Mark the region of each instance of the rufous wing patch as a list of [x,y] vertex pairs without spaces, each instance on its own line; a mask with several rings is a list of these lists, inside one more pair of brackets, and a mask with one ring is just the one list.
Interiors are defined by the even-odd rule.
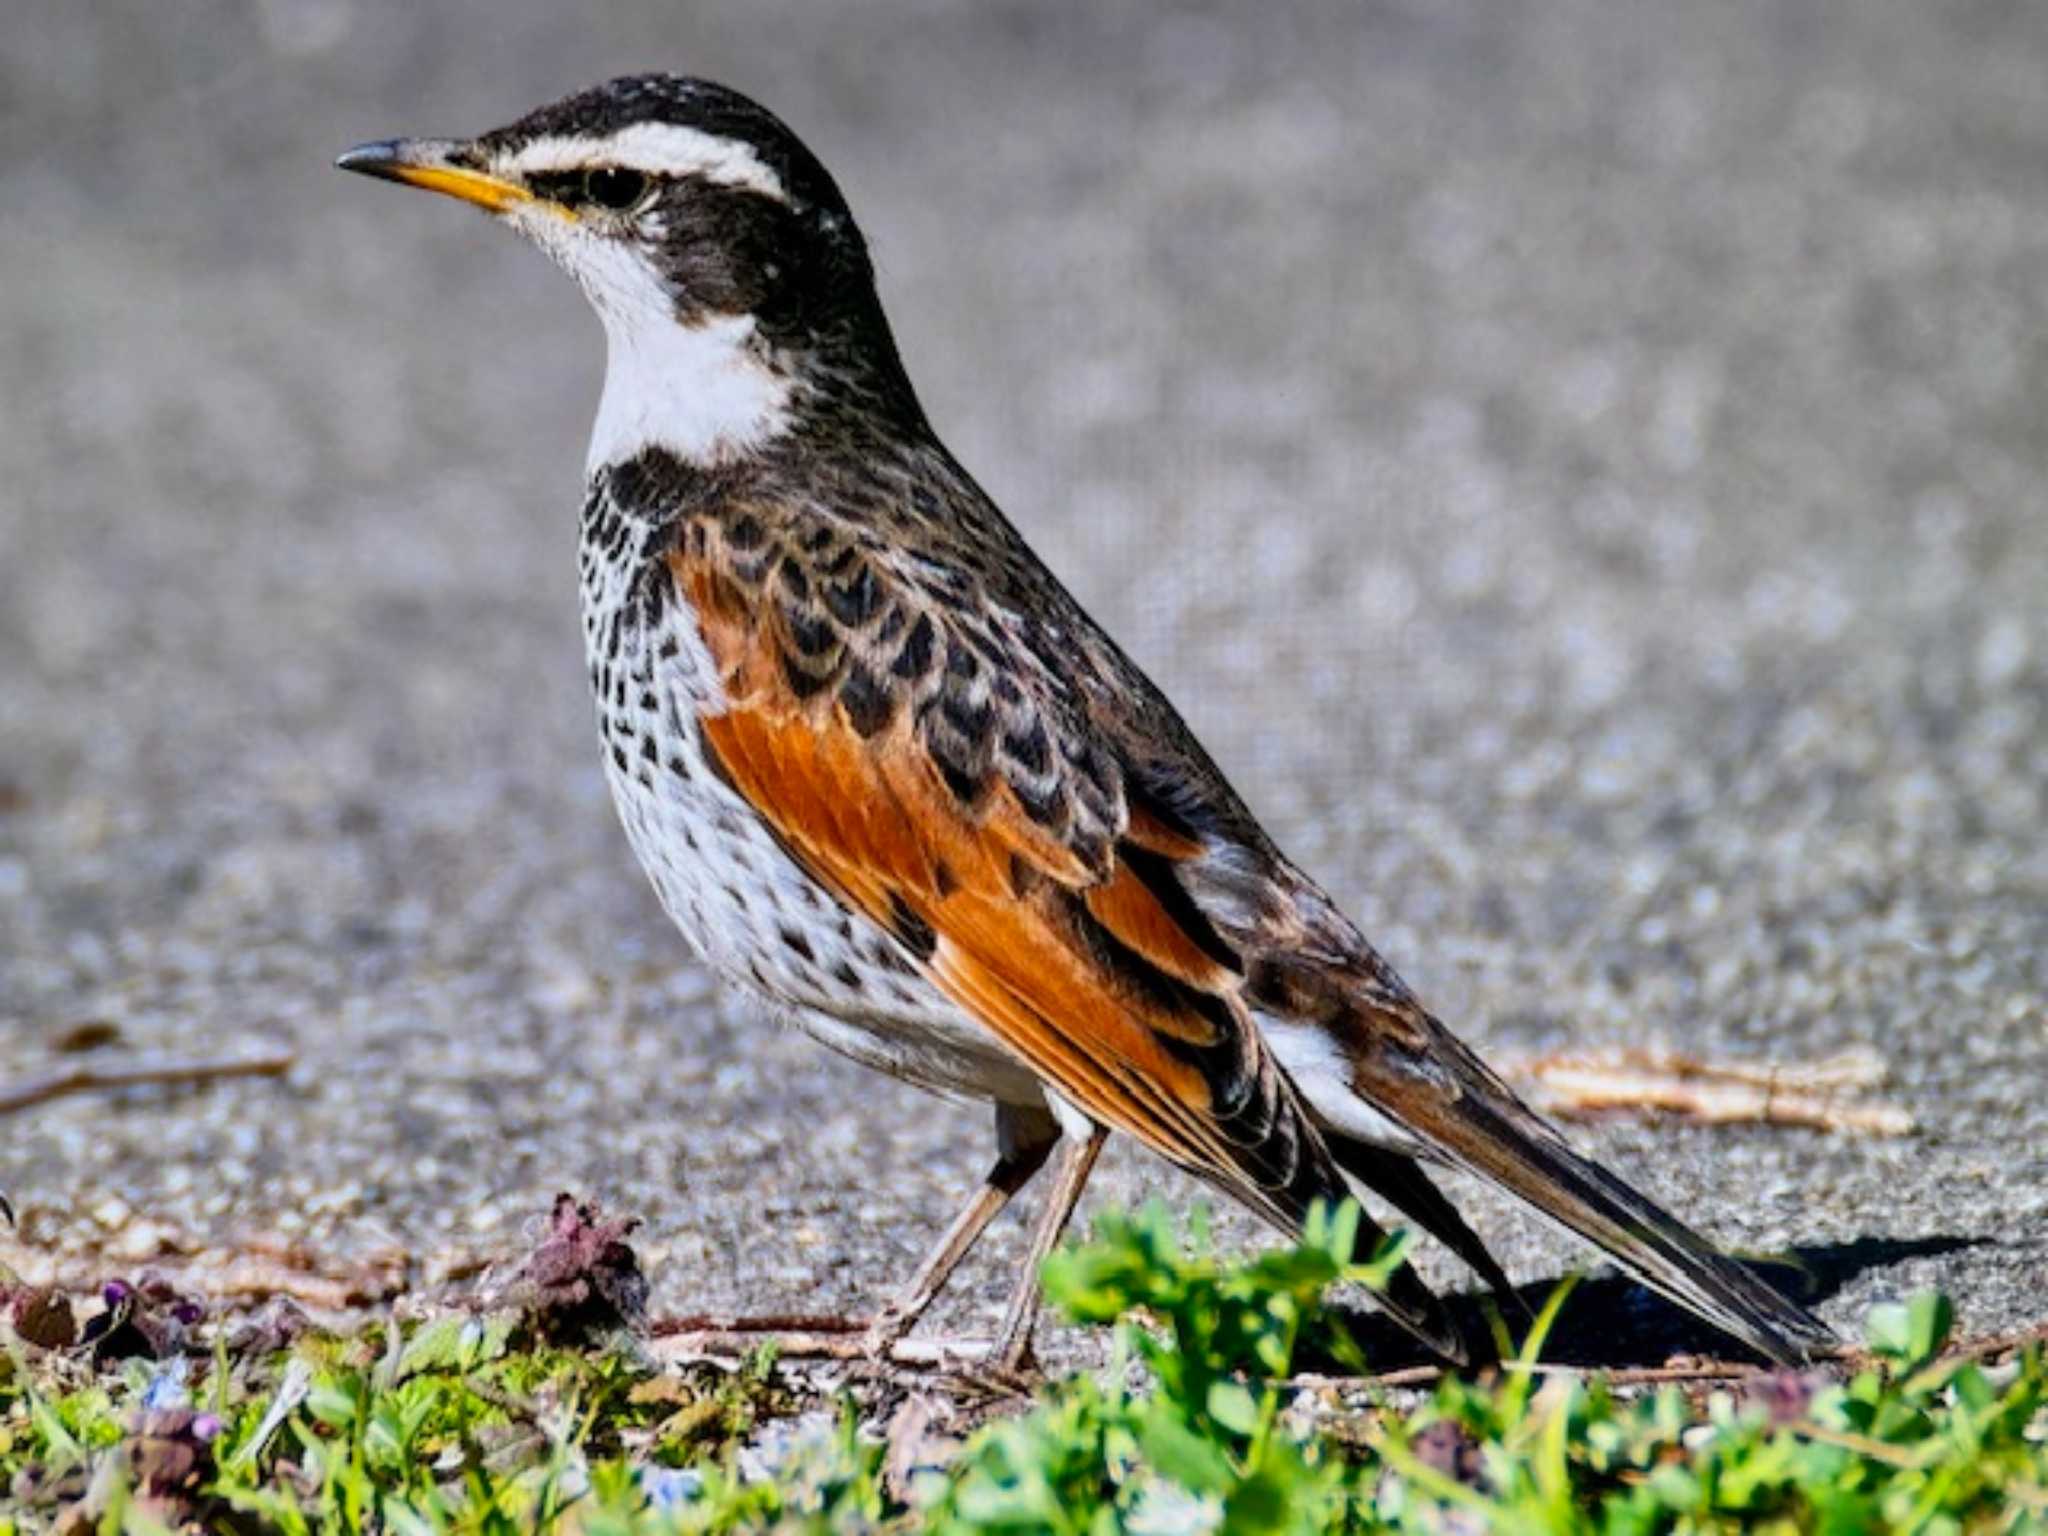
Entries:
[[[748,595],[719,569],[714,552],[670,559],[725,686],[725,708],[701,720],[705,741],[732,789],[763,818],[789,852],[842,900],[892,931],[930,937],[918,956],[929,979],[1075,1106],[1288,1223],[1300,1217],[1294,1186],[1300,1152],[1322,1155],[1314,1132],[1273,1070],[1238,997],[1239,976],[1216,955],[1214,936],[1192,934],[1154,887],[1109,852],[1077,849],[1028,813],[1014,786],[994,774],[964,799],[923,750],[912,697],[897,698],[880,728],[867,710],[853,719],[831,686],[790,686],[790,634],[778,609]],[[1200,843],[1141,810],[1122,832],[1153,861],[1195,857]],[[1272,1144],[1246,1134],[1247,1072],[1272,1114],[1292,1117]],[[806,636],[805,665],[831,659],[824,645]],[[1269,1166],[1284,1146],[1286,1167]]]

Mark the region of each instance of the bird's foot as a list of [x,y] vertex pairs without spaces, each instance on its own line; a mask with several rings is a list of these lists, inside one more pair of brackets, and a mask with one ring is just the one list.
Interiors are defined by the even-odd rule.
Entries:
[[905,1375],[946,1377],[965,1387],[993,1397],[1027,1396],[1043,1377],[1028,1340],[1006,1351],[999,1340],[946,1335],[906,1337],[914,1320],[885,1310],[874,1318],[861,1338],[858,1359],[851,1363],[854,1373],[882,1380],[901,1380]]
[[1044,1374],[1035,1357],[1028,1354],[1024,1360],[1011,1362],[984,1357],[969,1363],[952,1373],[963,1385],[981,1390],[991,1397],[1028,1398],[1045,1382]]
[[1043,1379],[1034,1358],[1021,1361],[1001,1359],[989,1340],[981,1338],[927,1337],[896,1346],[889,1356],[874,1360],[871,1367],[881,1375],[901,1380],[904,1376],[943,1378],[954,1392],[994,1399],[1028,1398]]
[[850,1374],[883,1382],[937,1375],[997,1397],[1026,1396],[1044,1377],[1028,1338],[1007,1340],[943,1335],[908,1337],[911,1320],[884,1310],[868,1320],[817,1316],[688,1317],[657,1325],[651,1349],[657,1357],[740,1361],[766,1345],[789,1361],[844,1361]]
[[915,1319],[886,1309],[872,1320],[859,1341],[859,1366],[866,1372],[884,1376],[898,1376],[907,1370],[920,1373],[963,1374],[978,1369],[987,1362],[991,1347],[986,1340],[943,1335],[907,1337]]
[[862,1355],[871,1361],[886,1362],[914,1324],[915,1316],[893,1306],[885,1306],[872,1317],[861,1335],[859,1347]]

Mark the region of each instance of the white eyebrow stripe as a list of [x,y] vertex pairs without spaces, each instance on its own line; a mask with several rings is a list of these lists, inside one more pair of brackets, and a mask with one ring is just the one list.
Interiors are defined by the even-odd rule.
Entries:
[[679,176],[700,176],[717,183],[750,189],[787,203],[788,192],[775,172],[745,143],[684,126],[641,121],[600,139],[550,135],[529,142],[502,164],[503,170],[520,175],[575,169],[596,164],[613,163],[656,174]]

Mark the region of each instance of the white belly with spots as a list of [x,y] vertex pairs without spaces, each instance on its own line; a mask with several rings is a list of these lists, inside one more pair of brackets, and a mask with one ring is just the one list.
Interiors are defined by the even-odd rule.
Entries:
[[865,1063],[939,1091],[1025,1103],[1039,1102],[1036,1080],[979,1025],[924,979],[895,937],[868,918],[843,907],[788,856],[747,804],[715,774],[706,758],[697,717],[722,705],[717,675],[689,608],[670,583],[659,606],[642,604],[632,588],[640,539],[635,533],[612,559],[586,516],[582,569],[584,634],[609,784],[629,841],[670,917],[718,975],[759,995],[822,1042]]

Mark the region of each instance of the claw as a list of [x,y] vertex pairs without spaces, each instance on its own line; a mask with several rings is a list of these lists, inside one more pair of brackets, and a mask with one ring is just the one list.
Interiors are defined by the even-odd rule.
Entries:
[[862,1354],[877,1363],[887,1363],[898,1343],[906,1336],[914,1319],[903,1315],[897,1308],[885,1307],[874,1315],[862,1333],[859,1347]]

